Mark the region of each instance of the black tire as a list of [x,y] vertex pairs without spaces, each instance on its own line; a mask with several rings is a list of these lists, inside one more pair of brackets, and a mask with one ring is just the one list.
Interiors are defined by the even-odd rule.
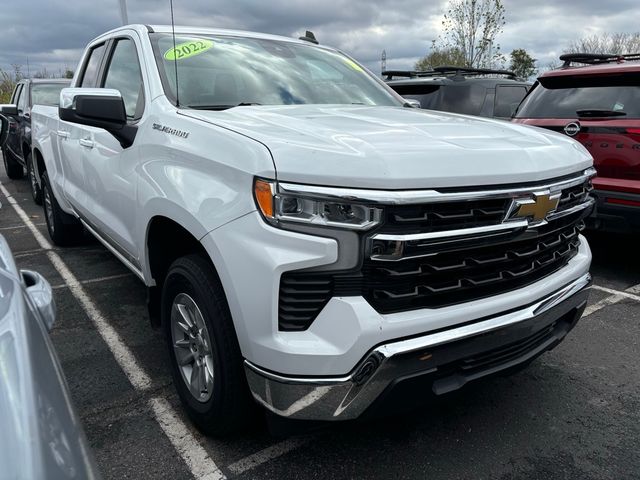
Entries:
[[32,197],[34,201],[37,205],[42,205],[42,190],[37,180],[32,155],[33,154],[29,153],[26,159],[27,169],[27,173],[28,179],[30,183],[30,189]]
[[[171,361],[174,384],[185,410],[198,429],[210,436],[225,436],[236,432],[245,428],[255,409],[255,404],[250,395],[244,372],[243,361],[229,309],[220,281],[211,263],[203,255],[192,254],[177,259],[170,267],[162,288],[161,314]],[[208,353],[213,361],[212,370],[211,391],[200,389],[203,395],[211,395],[207,400],[198,399],[191,392],[180,366],[177,361],[176,350],[183,351],[174,346],[174,340],[172,314],[177,315],[178,309],[174,310],[174,302],[186,296],[194,302],[206,326],[205,332],[210,340],[210,347]],[[190,342],[189,335],[180,331],[184,341]],[[198,355],[192,351],[190,355]]]
[[24,175],[24,171],[23,167],[6,148],[2,148],[2,154],[5,168],[7,175],[10,179],[17,180],[22,179]]
[[56,200],[50,185],[48,175],[45,171],[42,176],[42,193],[44,214],[49,235],[54,244],[61,246],[66,246],[75,245],[82,241],[84,234],[82,226],[79,220],[63,211]]

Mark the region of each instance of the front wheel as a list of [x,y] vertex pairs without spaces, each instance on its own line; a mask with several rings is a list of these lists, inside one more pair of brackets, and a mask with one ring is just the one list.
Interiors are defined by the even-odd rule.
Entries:
[[59,246],[68,246],[76,244],[83,238],[83,229],[81,223],[74,217],[63,211],[57,201],[51,189],[51,185],[46,171],[42,177],[42,189],[43,205],[46,223],[49,235],[53,242]]
[[37,205],[42,205],[42,193],[41,188],[38,182],[33,163],[32,155],[33,154],[29,153],[26,160],[28,177],[30,184],[30,188],[32,197],[34,201]]
[[165,328],[172,366],[173,380],[182,403],[191,419],[200,430],[209,435],[220,436],[232,433],[244,427],[254,407],[246,383],[241,353],[222,286],[210,262],[201,255],[191,254],[180,258],[173,262],[165,279],[162,294],[162,321]]

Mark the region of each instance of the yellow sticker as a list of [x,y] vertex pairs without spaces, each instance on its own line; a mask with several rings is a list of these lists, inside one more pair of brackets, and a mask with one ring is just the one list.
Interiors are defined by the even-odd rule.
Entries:
[[350,59],[345,57],[344,59],[345,63],[346,63],[353,69],[360,72],[364,72],[364,70],[356,63]]
[[175,46],[175,48],[171,48],[164,53],[164,58],[167,60],[179,60],[198,55],[208,50],[214,46],[213,41],[205,39],[196,39],[181,43]]

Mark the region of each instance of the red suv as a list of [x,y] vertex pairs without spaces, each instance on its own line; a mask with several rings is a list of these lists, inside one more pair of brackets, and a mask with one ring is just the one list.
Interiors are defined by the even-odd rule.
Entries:
[[593,193],[597,200],[596,208],[589,220],[590,227],[612,231],[640,232],[640,61],[640,54],[628,55],[569,54],[559,57],[565,63],[560,69],[549,71],[540,76],[515,113],[513,121],[545,128],[566,134],[583,144],[593,155],[598,176],[593,180],[594,189]]

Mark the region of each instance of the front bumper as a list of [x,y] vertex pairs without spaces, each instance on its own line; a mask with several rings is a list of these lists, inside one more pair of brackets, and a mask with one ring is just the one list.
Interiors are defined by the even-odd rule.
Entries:
[[596,199],[596,205],[592,214],[587,220],[587,226],[592,229],[612,232],[627,233],[640,232],[640,194],[596,189],[591,193]]
[[557,345],[578,321],[586,305],[591,279],[588,273],[557,291],[524,308],[481,319],[452,328],[435,331],[425,335],[383,344],[370,351],[348,375],[341,377],[302,377],[286,376],[267,371],[245,360],[245,369],[250,389],[255,399],[275,414],[292,419],[311,420],[345,420],[357,418],[386,390],[404,379],[425,376],[435,394],[443,394],[460,388],[468,382],[527,362]]

